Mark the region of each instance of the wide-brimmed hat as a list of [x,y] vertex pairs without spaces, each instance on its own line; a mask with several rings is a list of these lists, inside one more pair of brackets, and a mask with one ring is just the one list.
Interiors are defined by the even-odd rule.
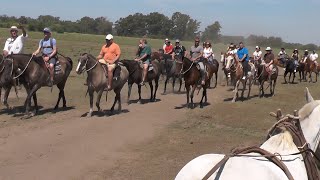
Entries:
[[10,31],[18,31],[18,30],[17,26],[11,26]]
[[260,49],[260,47],[258,46],[254,47],[257,49]]
[[178,39],[177,38],[175,42],[177,43],[180,43],[180,40]]
[[271,47],[267,47],[266,50],[267,51],[272,51]]

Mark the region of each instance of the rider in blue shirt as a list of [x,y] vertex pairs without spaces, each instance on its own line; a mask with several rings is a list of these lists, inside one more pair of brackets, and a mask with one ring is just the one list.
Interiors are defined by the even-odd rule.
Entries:
[[249,59],[249,52],[247,48],[245,47],[244,46],[243,42],[240,42],[239,45],[239,49],[237,51],[237,55],[239,59],[239,60],[242,64],[244,72],[243,80],[244,79],[245,79],[248,74],[249,64],[248,65]]

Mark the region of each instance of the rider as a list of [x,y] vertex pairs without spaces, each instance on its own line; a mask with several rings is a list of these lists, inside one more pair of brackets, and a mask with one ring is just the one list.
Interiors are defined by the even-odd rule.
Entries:
[[180,40],[178,39],[176,39],[175,43],[175,47],[173,49],[174,54],[173,52],[172,54],[172,58],[173,60],[175,55],[179,56],[179,58],[183,59],[185,57],[185,53],[186,51],[185,47],[180,44]]
[[256,49],[253,54],[253,60],[256,61],[260,61],[262,57],[262,51],[261,51],[259,46],[255,46],[257,47],[254,49]]
[[[267,47],[266,50],[266,54],[265,54],[263,59],[265,64],[265,67],[268,68],[269,68],[269,72],[272,72],[274,60],[274,54],[272,53],[272,49],[269,47]],[[269,80],[271,80],[271,77],[272,73],[269,73]]]
[[298,65],[299,55],[298,49],[294,49],[293,54],[292,53],[291,58],[293,58],[294,62],[294,72],[296,72],[296,69]]
[[141,50],[137,58],[135,58],[135,61],[141,62],[142,60],[143,66],[143,71],[142,80],[140,84],[142,86],[144,85],[148,70],[148,67],[151,62],[151,47],[147,44],[147,40],[145,39],[140,39],[139,42],[139,47],[141,47]]
[[163,49],[162,47],[163,51],[164,52],[165,52],[165,48],[167,44],[168,41],[169,43],[169,39],[167,38],[166,37],[164,44],[163,45]]
[[[5,45],[3,51],[3,56],[5,57],[11,54],[18,54],[23,53],[23,49],[24,43],[28,36],[26,32],[26,31],[23,26],[19,25],[18,27],[14,26],[11,27],[10,30],[11,37],[6,40]],[[18,29],[21,29],[22,31],[22,35],[18,36]]]
[[108,34],[105,39],[106,39],[106,44],[102,46],[101,50],[97,58],[97,60],[101,63],[105,65],[107,65],[108,73],[108,84],[107,89],[110,90],[112,89],[113,72],[116,66],[116,61],[118,61],[120,57],[121,53],[121,51],[119,45],[113,42],[113,36],[110,34]]
[[202,61],[203,51],[203,47],[199,45],[200,41],[200,40],[197,36],[195,39],[195,43],[191,48],[190,52],[191,58],[191,60],[195,62],[199,65],[200,69],[201,81],[201,85],[205,85],[205,70],[204,63]]
[[164,49],[164,54],[172,54],[173,50],[173,46],[170,41],[167,41]]
[[213,51],[211,47],[211,43],[209,42],[205,42],[205,45],[203,51],[203,57],[207,59],[208,61],[208,62],[212,63],[213,61],[214,56]]
[[40,40],[38,48],[33,54],[35,56],[41,52],[44,61],[49,64],[49,68],[50,78],[49,84],[50,88],[53,84],[54,78],[54,65],[56,64],[57,58],[56,59],[57,52],[56,41],[55,39],[51,37],[52,33],[50,29],[46,27],[46,28],[43,29],[44,37],[45,38]]
[[239,49],[237,51],[237,55],[239,59],[239,62],[241,62],[243,67],[244,73],[243,78],[241,79],[245,79],[248,74],[249,69],[248,65],[249,67],[248,61],[249,63],[249,53],[247,48],[245,47],[244,46],[243,42],[240,42],[239,45]]
[[282,47],[279,53],[278,52],[278,57],[279,59],[282,63],[282,65],[283,63],[285,68],[286,66],[286,59],[285,59],[287,55],[286,50],[285,52],[285,48]]
[[308,50],[305,50],[302,61],[302,63],[305,63],[308,57],[309,57],[309,53]]
[[315,51],[316,50],[313,50],[309,57],[311,61],[313,61],[314,62],[317,67],[318,65],[318,61],[317,63],[318,55]]

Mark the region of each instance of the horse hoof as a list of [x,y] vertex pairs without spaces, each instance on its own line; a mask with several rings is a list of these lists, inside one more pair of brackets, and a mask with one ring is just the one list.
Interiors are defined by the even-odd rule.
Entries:
[[92,117],[92,113],[88,113],[86,117]]
[[201,110],[204,106],[202,105],[200,105]]
[[139,104],[143,104],[141,100],[138,101]]
[[54,110],[58,110],[58,106],[56,106],[55,105]]

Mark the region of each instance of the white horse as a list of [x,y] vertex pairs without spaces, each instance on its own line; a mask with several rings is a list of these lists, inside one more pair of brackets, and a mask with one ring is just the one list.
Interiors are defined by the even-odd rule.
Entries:
[[[218,179],[225,180],[258,180],[281,180],[288,179],[284,172],[277,166],[263,157],[231,157],[226,163],[224,167],[217,170],[209,179],[214,180]],[[307,142],[310,146],[311,150],[316,151],[320,138],[320,100],[314,101],[307,88],[306,90],[306,98],[308,103],[299,111],[299,117],[302,130]],[[178,180],[196,180],[201,179],[225,156],[222,154],[205,154],[194,159],[184,166],[177,175],[175,179]],[[271,137],[261,145],[261,148],[268,151],[273,154],[287,155],[299,152],[298,147],[294,144],[292,136],[287,130],[281,133]],[[308,180],[308,178],[303,158],[301,154],[298,155],[282,156],[282,162],[285,164],[295,180]],[[254,153],[249,153],[252,155],[259,155]]]

